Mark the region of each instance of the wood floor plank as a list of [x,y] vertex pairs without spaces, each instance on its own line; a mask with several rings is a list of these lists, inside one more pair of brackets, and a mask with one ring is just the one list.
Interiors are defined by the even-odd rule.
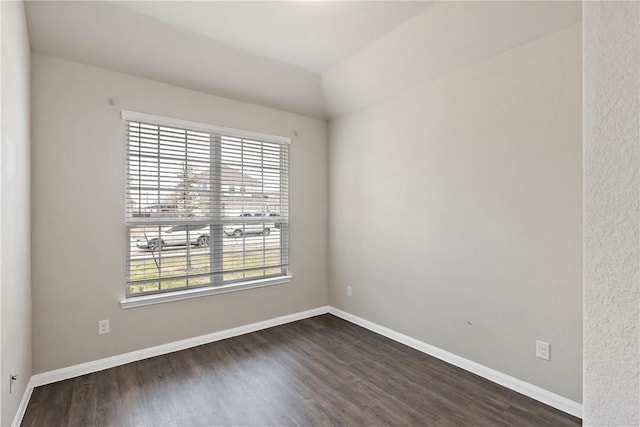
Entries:
[[130,364],[35,388],[23,420],[22,426],[272,426],[344,426],[399,425],[448,427],[457,426],[580,426],[580,420],[477,376],[333,316],[324,315]]

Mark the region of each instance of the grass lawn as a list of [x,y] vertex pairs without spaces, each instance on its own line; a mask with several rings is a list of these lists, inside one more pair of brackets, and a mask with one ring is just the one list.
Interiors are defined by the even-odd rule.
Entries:
[[[210,276],[174,279],[167,279],[138,284],[134,282],[149,279],[157,279],[161,276],[182,276],[187,272],[194,275],[210,273],[210,255],[207,248],[191,248],[191,267],[187,270],[187,257],[184,248],[177,252],[168,251],[156,252],[146,252],[144,258],[132,258],[129,269],[130,295],[141,294],[162,290],[176,288],[205,286],[210,284]],[[246,272],[236,272],[223,274],[223,282],[246,278],[261,277],[279,273],[281,268],[268,268],[268,267],[281,264],[280,257],[280,249],[268,249],[263,251],[245,252],[229,252],[223,253],[223,271],[265,267],[267,268]],[[161,270],[161,275],[159,273],[158,264]]]

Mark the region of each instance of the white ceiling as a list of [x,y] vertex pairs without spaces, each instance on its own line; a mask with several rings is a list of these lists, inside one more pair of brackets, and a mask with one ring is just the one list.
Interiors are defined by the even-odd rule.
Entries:
[[87,1],[26,1],[26,15],[32,51],[73,61],[172,84],[216,95],[319,118],[327,118],[320,73],[385,34],[425,8],[429,3],[405,2],[170,2],[158,1],[136,2]]
[[403,1],[381,2],[304,1],[292,2],[193,2],[27,1],[25,9],[32,51],[237,100],[318,118],[333,118],[360,109],[424,82],[580,21],[580,2],[417,2]]
[[117,3],[121,6],[178,27],[192,31],[209,38],[243,50],[249,53],[278,60],[317,73],[322,73],[393,29],[424,9],[429,4],[425,2],[324,2],[320,1],[278,2],[177,2],[132,1]]
[[455,71],[472,65],[503,52],[581,22],[581,3],[569,1],[502,1],[492,2],[476,1],[470,2],[450,1],[435,4],[397,29],[369,45],[325,72],[322,77],[324,101],[330,117],[335,118],[364,108],[437,79]]

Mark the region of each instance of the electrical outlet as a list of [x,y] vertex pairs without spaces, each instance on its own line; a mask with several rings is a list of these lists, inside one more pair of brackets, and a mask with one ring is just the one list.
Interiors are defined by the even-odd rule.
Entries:
[[550,360],[550,344],[546,342],[541,341],[537,340],[539,341],[536,341],[536,357],[541,358],[545,360]]
[[350,297],[352,296],[352,288],[351,286],[347,286],[347,296]]
[[98,321],[98,335],[108,334],[110,332],[110,328],[109,321],[107,318],[106,320],[102,320]]

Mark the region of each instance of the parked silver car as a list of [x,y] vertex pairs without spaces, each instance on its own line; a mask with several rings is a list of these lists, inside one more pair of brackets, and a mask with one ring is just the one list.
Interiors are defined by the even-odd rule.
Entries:
[[[187,245],[187,225],[178,225],[162,229],[160,236],[157,231],[148,231],[144,232],[143,236],[138,238],[136,242],[136,246],[141,249],[154,251],[161,250],[166,247],[183,246]],[[203,225],[201,226],[189,226],[189,238],[191,246],[204,247],[208,247],[210,243],[209,225]]]
[[[159,235],[157,229],[144,232],[143,235],[136,240],[136,245],[139,249],[155,251],[170,247],[187,246],[187,225],[178,225],[164,228],[163,228]],[[259,235],[266,236],[270,235],[272,229],[280,229],[280,223],[276,222],[272,223],[254,222],[242,222],[240,223],[228,224],[224,226],[223,231],[226,236],[231,237],[239,237],[251,235]],[[210,243],[209,225],[189,226],[189,237],[190,245],[198,247],[208,247]],[[279,215],[274,213],[242,213],[240,217],[279,217]]]
[[245,224],[236,224],[226,225],[224,228],[224,232],[227,236],[232,237],[241,237],[247,235],[263,235],[267,236],[271,233],[271,228],[267,224],[259,223],[247,223]]
[[[241,237],[247,235],[261,235],[268,236],[271,232],[272,228],[280,229],[280,223],[249,223],[237,224],[229,224],[224,227],[224,233],[230,237]],[[240,215],[240,217],[279,217],[279,213],[259,212],[254,213],[246,212]]]

